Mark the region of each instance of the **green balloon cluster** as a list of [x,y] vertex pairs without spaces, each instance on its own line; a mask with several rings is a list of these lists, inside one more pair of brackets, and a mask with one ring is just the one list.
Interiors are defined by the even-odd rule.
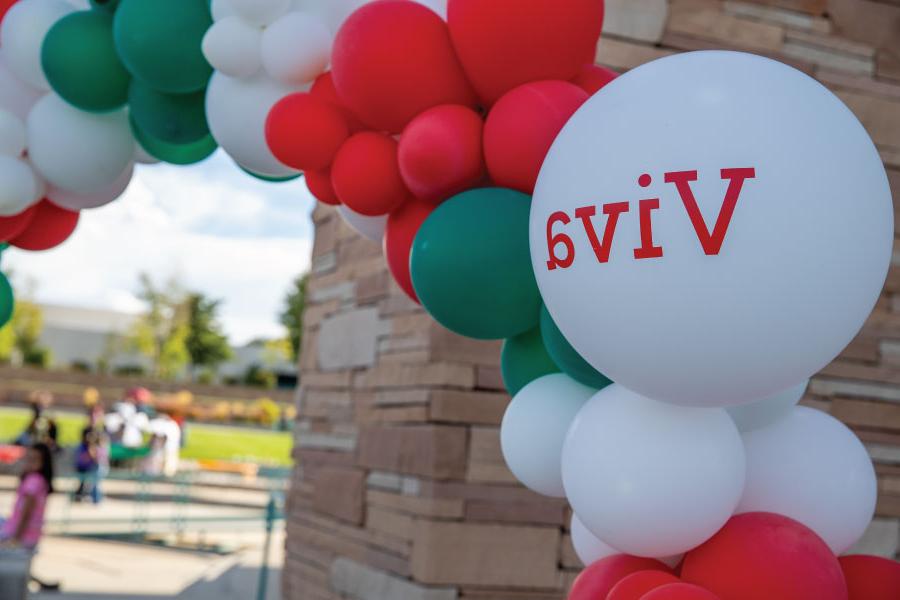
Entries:
[[544,347],[554,362],[563,372],[582,384],[592,388],[603,389],[613,382],[591,366],[571,345],[563,335],[553,320],[546,308],[542,306],[540,313],[540,329]]
[[183,94],[204,90],[212,73],[212,68],[203,56],[201,47],[203,37],[212,24],[212,19],[208,0],[121,0],[115,13],[113,32],[116,46],[123,63],[133,76],[155,90],[172,94]]
[[0,273],[0,327],[5,326],[12,318],[14,310],[14,293],[8,278],[4,275]]
[[442,325],[453,332],[476,339],[506,339],[526,332],[537,326],[541,301],[532,268],[529,247],[529,226],[530,196],[512,190],[499,188],[486,188],[468,191],[451,198],[439,206],[422,225],[414,240],[410,261],[413,286],[423,306]]
[[128,106],[132,127],[136,140],[145,151],[158,160],[181,165],[196,163],[210,156],[217,147],[208,127],[205,109],[205,91],[213,69],[202,55],[202,40],[212,21],[209,0],[91,0],[92,10],[76,12],[61,19],[50,29],[42,45],[42,67],[54,91],[78,109],[94,112],[108,112]]
[[53,90],[75,107],[90,112],[107,112],[123,107],[128,99],[128,92],[131,76],[120,61],[113,39],[113,18],[110,13],[98,10],[73,12],[56,22],[46,35],[41,50],[41,61],[43,70]]
[[509,394],[514,396],[524,387],[533,381],[543,376],[560,372],[560,369],[546,350],[539,326],[532,330],[509,339],[504,342],[501,357],[501,370],[504,383]]

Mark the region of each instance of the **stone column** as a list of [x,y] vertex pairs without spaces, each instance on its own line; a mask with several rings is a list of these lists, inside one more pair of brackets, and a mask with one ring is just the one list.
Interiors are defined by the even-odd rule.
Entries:
[[504,464],[499,447],[498,427],[508,401],[499,372],[500,344],[468,340],[442,329],[392,282],[378,244],[363,240],[346,226],[333,209],[319,207],[314,214],[316,236],[305,320],[295,457],[297,461],[289,504],[285,597],[294,600],[318,600],[344,597],[395,600],[470,598],[476,600],[507,598],[559,600],[579,565],[563,532],[567,510],[563,501],[548,500],[519,486]]

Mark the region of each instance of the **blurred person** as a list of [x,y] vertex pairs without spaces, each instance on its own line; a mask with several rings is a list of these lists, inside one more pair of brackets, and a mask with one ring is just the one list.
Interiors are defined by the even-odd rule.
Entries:
[[45,509],[48,497],[53,491],[53,452],[47,444],[37,443],[30,447],[24,458],[21,477],[12,514],[8,520],[0,527],[0,543],[6,546],[18,547],[32,551],[38,546],[42,535]]
[[181,431],[177,422],[163,411],[158,417],[150,422],[149,428],[152,433],[150,453],[144,463],[144,469],[146,473],[153,475],[163,474],[167,477],[174,477],[178,472],[181,443]]
[[47,391],[34,392],[29,400],[32,413],[32,418],[25,430],[21,433],[15,441],[16,445],[28,447],[38,444],[46,444],[54,453],[58,448],[58,427],[54,419],[46,414],[47,409],[52,405],[53,397],[51,393]]
[[109,466],[109,447],[105,428],[103,408],[99,405],[94,405],[90,412],[88,425],[83,429],[81,442],[76,450],[75,459],[75,468],[79,476],[79,486],[75,493],[75,501],[81,501],[89,494],[94,504],[98,504],[102,501],[101,482],[108,472]]

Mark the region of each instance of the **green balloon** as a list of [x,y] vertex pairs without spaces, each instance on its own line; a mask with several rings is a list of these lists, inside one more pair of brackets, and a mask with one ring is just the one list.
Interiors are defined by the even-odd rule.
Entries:
[[92,112],[106,112],[121,108],[128,101],[128,89],[131,78],[118,56],[112,35],[113,17],[104,11],[82,11],[69,14],[55,23],[44,38],[41,54],[42,68],[53,90],[65,100],[77,108]]
[[259,173],[250,170],[238,164],[237,166],[245,173],[261,181],[272,183],[284,183],[296,180],[301,177],[301,173],[284,177],[277,177]]
[[526,385],[543,376],[560,372],[560,368],[555,364],[545,348],[539,326],[530,331],[506,340],[501,353],[501,368],[503,380],[509,394],[514,396]]
[[203,56],[201,46],[203,37],[213,23],[207,0],[121,0],[115,13],[113,30],[116,47],[123,62],[133,76],[158,91],[174,94],[196,92],[205,88],[212,73],[212,68]]
[[12,319],[14,308],[14,293],[9,281],[5,275],[0,274],[0,327],[5,326]]
[[89,0],[92,7],[99,10],[103,10],[112,13],[114,13],[118,6],[120,0]]
[[187,165],[199,162],[209,157],[218,147],[216,142],[210,134],[196,142],[185,144],[172,144],[154,137],[141,130],[132,117],[131,122],[132,131],[137,142],[148,154],[161,161],[179,165]]
[[130,115],[139,129],[155,139],[176,145],[192,144],[209,136],[210,132],[206,117],[205,106],[205,95],[203,91],[186,94],[167,94],[159,92],[140,81],[132,80],[128,96]]
[[571,345],[563,335],[553,320],[546,308],[542,306],[540,314],[540,329],[545,348],[556,365],[566,374],[580,383],[589,387],[600,389],[607,387],[613,382],[591,366]]
[[479,339],[505,339],[526,332],[538,324],[541,301],[532,267],[529,249],[530,196],[509,189],[486,188],[467,191],[444,202],[425,221],[415,237],[411,254],[411,273],[414,288],[423,306],[443,326],[461,335]]

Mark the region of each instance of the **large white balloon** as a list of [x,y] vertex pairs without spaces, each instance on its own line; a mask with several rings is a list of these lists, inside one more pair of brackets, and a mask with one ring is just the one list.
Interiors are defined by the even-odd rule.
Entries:
[[51,93],[42,98],[34,107],[27,120],[28,146],[29,157],[36,170],[52,185],[70,192],[84,195],[102,191],[119,179],[123,172],[132,161],[135,151],[135,145],[128,120],[127,113],[123,110],[100,114],[89,113],[76,109],[56,95]]
[[846,426],[827,414],[807,407],[796,407],[789,416],[770,425],[744,434],[747,462],[746,487],[737,512],[771,512],[790,517],[810,527],[839,555],[861,538],[871,520],[876,506],[877,486],[876,474],[866,448]]
[[237,14],[231,5],[230,0],[211,0],[210,7],[213,20],[218,21],[227,17],[233,16]]
[[338,207],[338,212],[345,222],[353,229],[364,237],[376,242],[381,242],[384,236],[387,223],[388,215],[385,215],[373,217],[359,214],[343,204]]
[[114,182],[104,188],[88,194],[78,194],[51,186],[46,193],[47,198],[57,205],[72,211],[77,211],[101,207],[112,202],[124,194],[132,178],[135,164],[131,163]]
[[0,46],[0,57],[17,77],[33,87],[46,91],[51,89],[41,67],[41,50],[44,38],[52,26],[62,17],[76,10],[74,6],[62,0],[20,0],[9,9],[0,25],[0,38],[3,42]]
[[573,512],[570,527],[572,539],[572,543],[576,554],[585,566],[589,566],[595,562],[607,557],[615,555],[622,554],[619,550],[613,548],[595,536],[581,521],[577,515]]
[[569,428],[576,415],[596,390],[580,384],[565,374],[558,373],[544,376],[529,383],[516,394],[506,410],[501,427],[501,449],[507,465],[520,482],[535,492],[552,497],[565,497],[561,468],[562,448]]
[[544,302],[565,336],[582,356],[611,379],[649,397],[688,405],[740,404],[775,393],[811,376],[836,356],[854,338],[878,298],[890,261],[893,242],[892,197],[880,156],[861,124],[840,100],[815,80],[792,68],[760,56],[712,50],[666,57],[627,72],[590,99],[570,120],[553,145],[541,171],[532,206],[530,229],[533,265]]
[[789,415],[802,398],[809,383],[809,379],[802,383],[757,401],[736,406],[730,406],[725,408],[741,432],[749,431],[763,427]]
[[266,26],[273,22],[286,13],[291,7],[291,0],[230,0],[230,5],[233,11],[246,21],[258,26]]
[[0,107],[0,155],[19,157],[24,153],[26,146],[26,131],[24,121],[11,112]]
[[625,553],[649,557],[667,556],[683,553],[705,542],[731,517],[741,497],[745,472],[743,444],[735,425],[724,409],[682,407],[649,399],[614,384],[597,393],[578,414],[565,441],[562,462],[562,472],[566,495],[581,520],[598,538]]
[[0,59],[0,108],[7,110],[21,119],[25,120],[32,107],[42,95],[40,91],[24,83],[7,67],[4,61]]
[[[294,10],[300,10],[317,15],[326,23],[333,33],[337,32],[350,15],[359,8],[376,0],[293,0]],[[446,20],[447,12],[447,0],[412,0],[431,9]]]
[[239,17],[233,16],[224,18],[214,23],[204,36],[202,43],[202,51],[208,62],[217,70],[231,77],[246,78],[254,75],[261,69],[260,51],[262,36],[262,32],[260,28],[247,23]]
[[26,160],[16,157],[0,155],[0,216],[10,216],[17,215],[42,198],[44,190],[44,185],[40,178],[36,175]]
[[261,74],[250,80],[232,78],[216,71],[212,76],[207,91],[206,102],[207,118],[212,135],[219,144],[234,160],[253,172],[273,177],[286,177],[297,174],[296,170],[286,167],[276,159],[269,149],[265,137],[265,123],[272,106],[284,96],[305,89],[300,86],[289,86],[276,82]]
[[262,35],[261,51],[262,63],[266,71],[272,78],[287,84],[300,84],[311,82],[323,72],[329,64],[332,44],[332,34],[320,18],[310,14],[292,11],[270,25]]

